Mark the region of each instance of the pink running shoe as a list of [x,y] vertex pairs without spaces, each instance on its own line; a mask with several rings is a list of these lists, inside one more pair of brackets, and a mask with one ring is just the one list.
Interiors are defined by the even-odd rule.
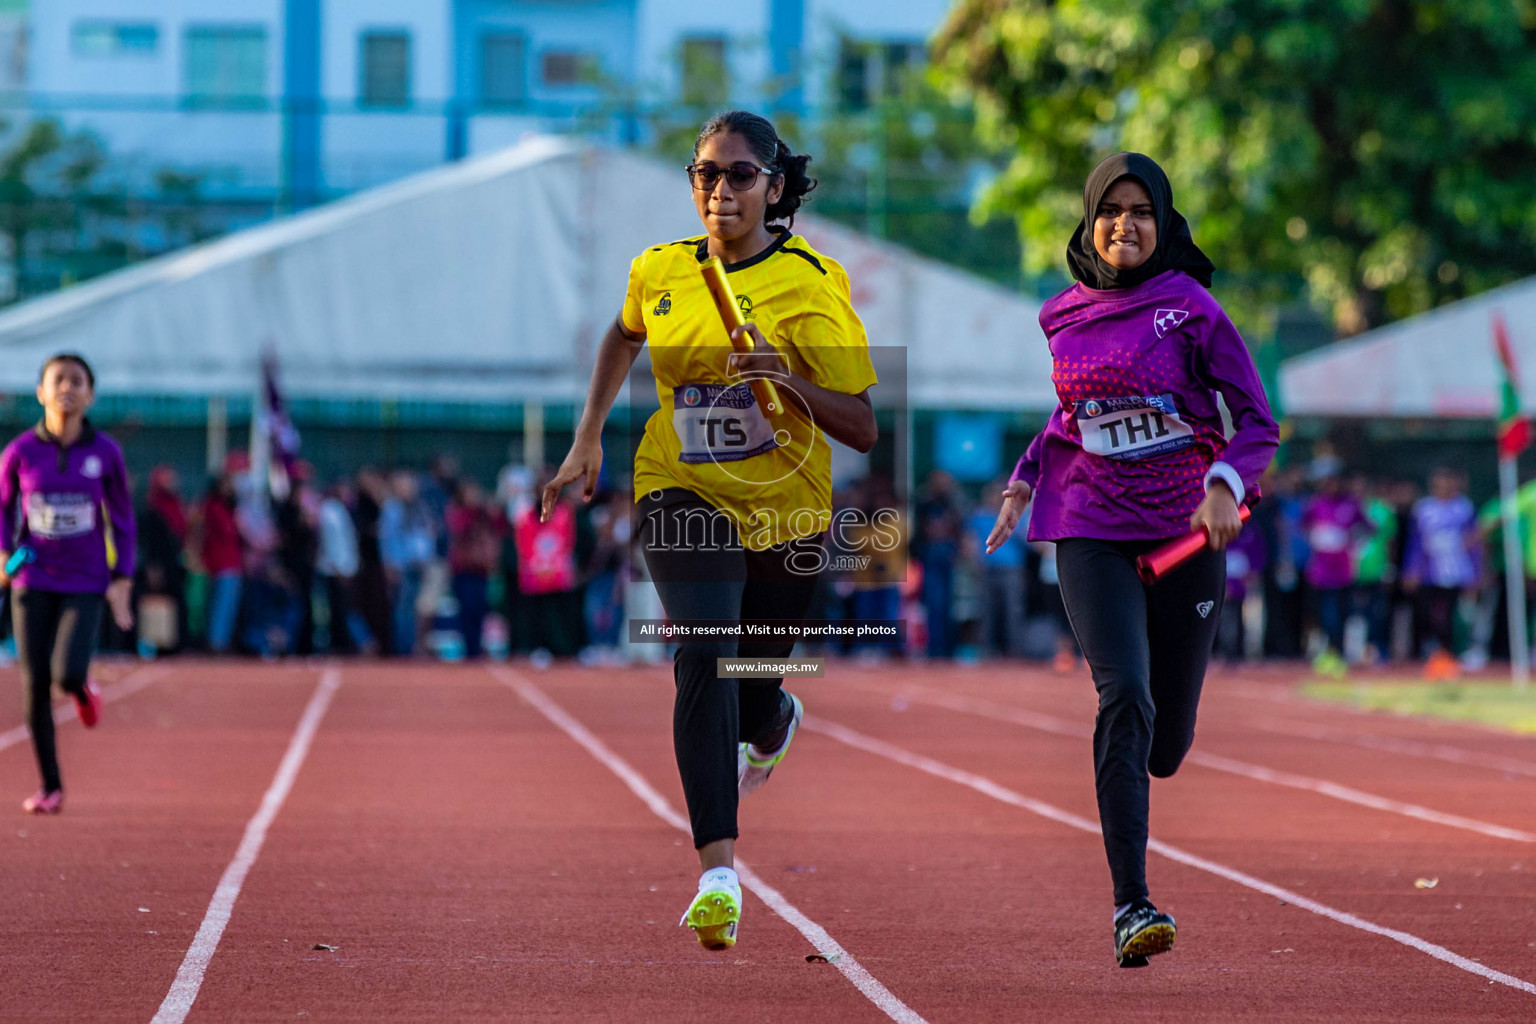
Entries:
[[103,702],[99,689],[94,681],[88,679],[81,694],[70,694],[82,726],[89,729],[96,726],[100,718]]
[[57,814],[61,812],[63,801],[63,794],[62,790],[47,792],[41,790],[23,802],[24,811],[31,814]]

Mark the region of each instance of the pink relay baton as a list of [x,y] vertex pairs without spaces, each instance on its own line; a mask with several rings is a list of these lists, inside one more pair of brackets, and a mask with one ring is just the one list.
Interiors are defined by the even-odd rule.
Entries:
[[[1162,576],[1191,559],[1208,545],[1209,539],[1207,531],[1203,528],[1163,545],[1138,558],[1136,564],[1139,577],[1147,585],[1155,584]],[[1245,504],[1239,506],[1239,518],[1245,524],[1252,515],[1249,507]]]

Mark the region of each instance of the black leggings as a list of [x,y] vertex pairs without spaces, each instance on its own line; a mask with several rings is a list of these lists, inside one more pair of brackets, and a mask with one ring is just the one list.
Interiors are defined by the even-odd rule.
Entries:
[[1455,653],[1454,637],[1457,608],[1462,589],[1451,587],[1421,586],[1416,594],[1415,611],[1418,621],[1418,634],[1421,638],[1433,640],[1440,650],[1451,656]]
[[[669,488],[644,495],[638,503],[646,564],[669,620],[802,620],[811,605],[818,575],[807,571],[823,541],[823,534],[756,552],[741,546],[731,520],[690,490]],[[673,723],[674,746],[696,848],[737,836],[737,744],[754,741],[782,719],[782,679],[719,679],[715,659],[725,657],[786,658],[795,647],[792,641],[752,642],[726,640],[679,642],[674,659],[676,690]]]
[[1136,557],[1161,543],[1068,539],[1058,543],[1057,554],[1061,591],[1077,640],[1091,669],[1100,700],[1093,742],[1099,815],[1117,906],[1148,895],[1145,876],[1150,777],[1167,778],[1176,772],[1193,741],[1198,702],[1221,611],[1225,587],[1225,554],[1208,549],[1149,588],[1140,582],[1134,565]]
[[103,596],[91,593],[59,593],[37,590],[12,590],[12,610],[19,665],[28,700],[28,717],[44,790],[50,792],[63,789],[56,751],[51,695],[52,684],[57,683],[67,694],[83,694],[100,625]]

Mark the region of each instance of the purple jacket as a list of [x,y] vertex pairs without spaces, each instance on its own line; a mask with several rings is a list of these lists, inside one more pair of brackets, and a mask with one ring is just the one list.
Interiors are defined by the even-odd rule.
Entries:
[[25,543],[36,553],[36,560],[18,571],[15,581],[21,588],[64,593],[104,593],[113,578],[133,576],[136,530],[123,455],[118,444],[86,423],[82,437],[65,449],[41,425],[13,440],[0,455],[0,546],[8,552]]
[[1267,563],[1268,553],[1263,531],[1255,528],[1246,528],[1225,548],[1227,581],[1226,588],[1226,600],[1240,605],[1246,598],[1250,581],[1257,578],[1263,571]]
[[[1096,290],[1077,284],[1045,303],[1039,318],[1050,345],[1058,405],[1012,474],[1036,491],[1028,539],[1044,541],[1078,537],[1114,540],[1152,540],[1184,535],[1212,477],[1227,483],[1240,502],[1251,497],[1278,444],[1278,431],[1251,356],[1237,331],[1210,293],[1182,271],[1168,271],[1127,290]],[[1236,434],[1226,441],[1216,398],[1220,392],[1232,416]]]
[[1317,494],[1309,501],[1302,517],[1302,527],[1305,532],[1311,554],[1305,569],[1306,580],[1314,587],[1324,589],[1339,589],[1353,584],[1356,576],[1354,553],[1355,543],[1360,535],[1374,533],[1374,525],[1366,518],[1358,500],[1350,494],[1327,495]]
[[1430,496],[1419,499],[1413,508],[1403,575],[1429,586],[1445,588],[1467,588],[1477,583],[1481,570],[1476,532],[1476,510],[1466,495],[1457,495],[1449,499],[1440,499]]

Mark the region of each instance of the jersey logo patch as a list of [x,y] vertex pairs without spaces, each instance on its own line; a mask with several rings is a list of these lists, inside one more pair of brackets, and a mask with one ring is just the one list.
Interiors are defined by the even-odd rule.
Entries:
[[1154,317],[1154,328],[1159,339],[1164,337],[1168,331],[1179,326],[1189,315],[1188,310],[1172,309],[1156,309]]
[[1196,609],[1202,619],[1206,619],[1214,607],[1214,602],[1208,600],[1197,604]]
[[653,310],[653,315],[660,316],[664,316],[669,314],[672,308],[672,303],[670,291],[664,293],[660,300]]
[[750,297],[744,294],[737,294],[736,297],[737,304],[744,320],[751,321],[755,319],[755,314],[753,311],[753,302]]
[[81,472],[85,477],[93,479],[98,478],[102,475],[103,469],[102,461],[98,455],[89,455],[83,460]]

